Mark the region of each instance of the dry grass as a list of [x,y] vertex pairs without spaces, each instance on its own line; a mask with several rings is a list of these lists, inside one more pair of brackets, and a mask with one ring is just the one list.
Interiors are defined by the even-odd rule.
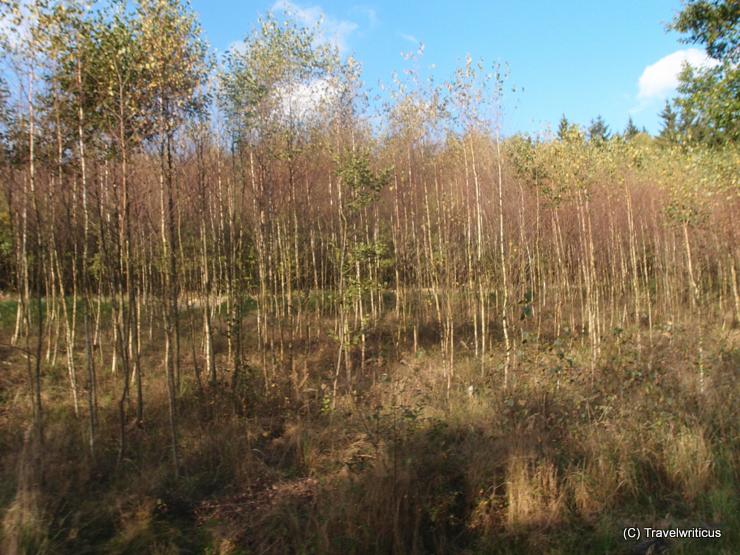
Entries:
[[619,494],[625,483],[620,476],[623,472],[618,460],[614,459],[612,454],[605,449],[597,449],[583,464],[581,468],[575,467],[568,477],[568,487],[572,491],[573,501],[577,515],[586,522],[593,522],[606,511],[611,510]]
[[[636,363],[622,345],[620,364],[603,361],[594,387],[580,367],[584,358],[577,343],[566,354],[576,362],[554,384],[549,370],[561,357],[544,343],[521,349],[514,383],[508,391],[502,389],[495,368],[483,380],[477,361],[460,356],[459,383],[445,401],[438,353],[433,350],[386,368],[388,377],[356,394],[342,396],[333,412],[310,390],[306,399],[292,398],[290,378],[276,379],[274,397],[252,406],[248,415],[238,415],[228,389],[199,390],[186,381],[180,395],[180,446],[183,475],[175,481],[171,473],[162,375],[153,371],[146,375],[146,427],[130,429],[130,450],[123,464],[116,468],[116,424],[113,396],[101,403],[99,459],[91,461],[84,451],[84,421],[73,419],[62,372],[48,376],[46,404],[53,407],[47,418],[44,486],[32,507],[16,496],[3,502],[5,551],[58,553],[100,550],[110,553],[150,552],[279,553],[312,551],[323,553],[450,553],[613,552],[625,546],[619,532],[625,524],[691,526],[705,523],[728,529],[725,548],[738,545],[730,529],[738,524],[737,483],[736,384],[731,380],[738,354],[733,338],[726,336],[707,348],[707,378],[714,390],[701,395],[672,369],[674,349],[662,350],[658,342],[652,355],[653,373],[634,374]],[[21,449],[5,459],[13,466],[3,469],[2,479],[18,492]],[[319,390],[320,366],[311,366],[306,389]],[[102,386],[115,390],[115,377],[101,375]],[[686,543],[687,553],[713,547]],[[21,394],[12,410],[28,411]],[[690,339],[688,335],[671,338],[676,348]],[[283,401],[280,411],[269,407]]]
[[700,427],[689,428],[683,426],[680,430],[674,431],[666,438],[664,447],[665,467],[668,478],[682,493],[687,502],[694,502],[700,494],[707,490],[712,478],[713,455]]
[[525,458],[516,456],[511,458],[507,466],[507,479],[506,486],[507,496],[506,519],[507,527],[513,531],[530,528],[542,529],[561,523],[564,514],[565,504],[565,496],[557,470],[554,464],[549,461],[529,461]]

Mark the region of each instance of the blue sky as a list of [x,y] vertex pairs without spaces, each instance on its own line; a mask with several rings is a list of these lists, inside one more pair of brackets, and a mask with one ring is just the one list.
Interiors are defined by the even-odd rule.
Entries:
[[436,65],[434,73],[439,81],[448,77],[463,63],[467,54],[487,62],[506,62],[510,69],[509,85],[522,89],[504,103],[503,125],[505,134],[516,132],[538,133],[555,126],[563,112],[572,121],[584,125],[600,113],[613,130],[622,130],[630,113],[638,126],[646,126],[651,133],[660,128],[658,113],[675,84],[675,77],[685,59],[696,66],[709,63],[700,47],[682,44],[677,34],[665,31],[665,26],[681,8],[680,0],[564,1],[443,1],[363,0],[359,3],[330,0],[191,0],[210,43],[221,52],[244,37],[255,25],[258,15],[274,10],[292,9],[298,19],[309,23],[321,16],[324,20],[326,37],[338,45],[343,55],[353,55],[363,65],[363,80],[370,88],[390,81],[392,72],[406,67],[400,53],[416,49],[419,40],[425,44],[422,66]]

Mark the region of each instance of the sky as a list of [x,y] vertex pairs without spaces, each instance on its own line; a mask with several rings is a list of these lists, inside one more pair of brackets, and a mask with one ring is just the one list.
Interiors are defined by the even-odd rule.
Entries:
[[478,62],[506,64],[508,71],[501,118],[503,134],[525,133],[540,135],[555,129],[562,115],[583,127],[600,114],[614,132],[623,130],[629,117],[655,135],[660,129],[659,114],[666,100],[674,95],[678,75],[685,61],[695,66],[713,65],[700,46],[682,43],[678,34],[665,28],[681,9],[681,0],[446,0],[190,0],[209,43],[220,54],[237,44],[255,28],[259,16],[272,12],[280,17],[289,12],[301,23],[311,27],[323,20],[322,40],[335,44],[343,57],[352,56],[361,63],[363,83],[372,91],[379,91],[381,84],[391,85],[393,73],[411,67],[402,54],[417,51],[422,43],[424,55],[413,64],[423,74],[433,73],[438,83],[452,77],[455,69],[463,66],[468,55]]
[[325,38],[337,45],[343,56],[353,55],[363,66],[363,83],[372,88],[391,81],[392,73],[407,67],[400,53],[416,50],[422,41],[425,52],[419,64],[424,67],[433,66],[437,81],[446,80],[470,53],[472,59],[509,64],[508,85],[519,90],[504,99],[502,126],[505,134],[520,132],[536,134],[555,128],[562,114],[584,127],[595,116],[602,115],[613,131],[622,131],[630,114],[637,125],[655,134],[661,128],[658,114],[675,89],[676,77],[685,59],[696,66],[710,63],[700,46],[683,44],[676,33],[666,31],[665,26],[681,8],[680,0],[625,0],[575,1],[519,0],[458,1],[364,0],[360,2],[331,0],[191,0],[210,44],[221,52],[245,37],[255,26],[258,16],[272,10],[279,13],[291,10],[297,19],[310,24],[323,17]]

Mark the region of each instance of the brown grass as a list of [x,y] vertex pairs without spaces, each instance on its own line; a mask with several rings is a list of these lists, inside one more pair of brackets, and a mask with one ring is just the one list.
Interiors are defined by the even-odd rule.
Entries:
[[[591,386],[578,343],[566,348],[575,365],[562,371],[558,385],[549,376],[560,356],[545,343],[522,348],[512,386],[504,391],[495,372],[481,379],[477,360],[460,357],[459,384],[445,402],[438,352],[432,350],[385,369],[389,377],[357,394],[341,396],[334,411],[327,411],[314,391],[305,392],[307,399],[291,398],[291,377],[276,375],[274,397],[252,405],[247,415],[235,413],[232,395],[224,386],[200,392],[187,377],[179,396],[182,478],[173,480],[169,458],[165,389],[155,363],[145,377],[147,405],[144,428],[130,428],[130,450],[121,467],[115,465],[117,423],[113,395],[101,400],[99,459],[91,461],[84,448],[85,421],[73,419],[62,370],[48,374],[45,403],[52,408],[47,415],[44,484],[36,496],[23,498],[18,464],[24,455],[9,429],[4,430],[6,445],[16,445],[1,476],[17,493],[3,503],[4,552],[55,552],[91,548],[111,553],[203,551],[218,553],[286,553],[312,549],[319,553],[608,552],[624,546],[619,532],[623,523],[733,526],[739,510],[734,495],[738,474],[735,426],[737,388],[732,378],[738,354],[732,334],[707,346],[707,378],[713,389],[702,395],[678,375],[688,371],[672,363],[690,335],[674,334],[672,350],[658,344],[651,353],[653,373],[636,374],[637,363],[623,345],[618,366],[607,358],[599,365],[599,381]],[[312,389],[322,367],[310,365],[306,388]],[[117,377],[101,374],[101,387],[115,391]],[[20,394],[9,410],[24,412],[30,408]],[[724,546],[734,545],[735,537],[729,533]],[[687,544],[688,553],[701,544]]]

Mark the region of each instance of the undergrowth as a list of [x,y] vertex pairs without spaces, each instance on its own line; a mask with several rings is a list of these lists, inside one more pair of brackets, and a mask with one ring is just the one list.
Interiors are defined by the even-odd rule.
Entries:
[[433,348],[415,354],[406,351],[373,372],[378,379],[340,397],[334,410],[321,397],[329,394],[321,367],[314,368],[303,393],[296,394],[290,380],[276,380],[268,393],[237,401],[227,383],[201,388],[184,375],[179,396],[181,475],[175,479],[168,454],[167,418],[163,372],[151,358],[145,380],[148,403],[143,427],[131,426],[126,457],[117,463],[115,399],[101,400],[100,445],[94,461],[84,448],[85,424],[70,411],[63,366],[46,374],[43,483],[32,502],[19,496],[24,447],[24,416],[31,408],[23,393],[21,357],[14,350],[3,353],[10,370],[3,378],[1,501],[6,539],[13,534],[24,552],[82,553],[621,553],[630,546],[622,537],[623,527],[685,528],[700,527],[722,530],[722,539],[674,541],[676,553],[730,553],[740,545],[737,490],[738,412],[736,374],[739,358],[736,330],[717,331],[707,349],[704,391],[700,390],[695,366],[680,355],[692,342],[689,328],[656,337],[651,349],[636,350],[627,330],[603,348],[593,380],[587,350],[577,342],[529,342],[518,350],[509,387],[502,388],[501,353],[493,353],[482,375],[478,358],[461,356],[456,366],[456,384],[447,401],[441,358]]

